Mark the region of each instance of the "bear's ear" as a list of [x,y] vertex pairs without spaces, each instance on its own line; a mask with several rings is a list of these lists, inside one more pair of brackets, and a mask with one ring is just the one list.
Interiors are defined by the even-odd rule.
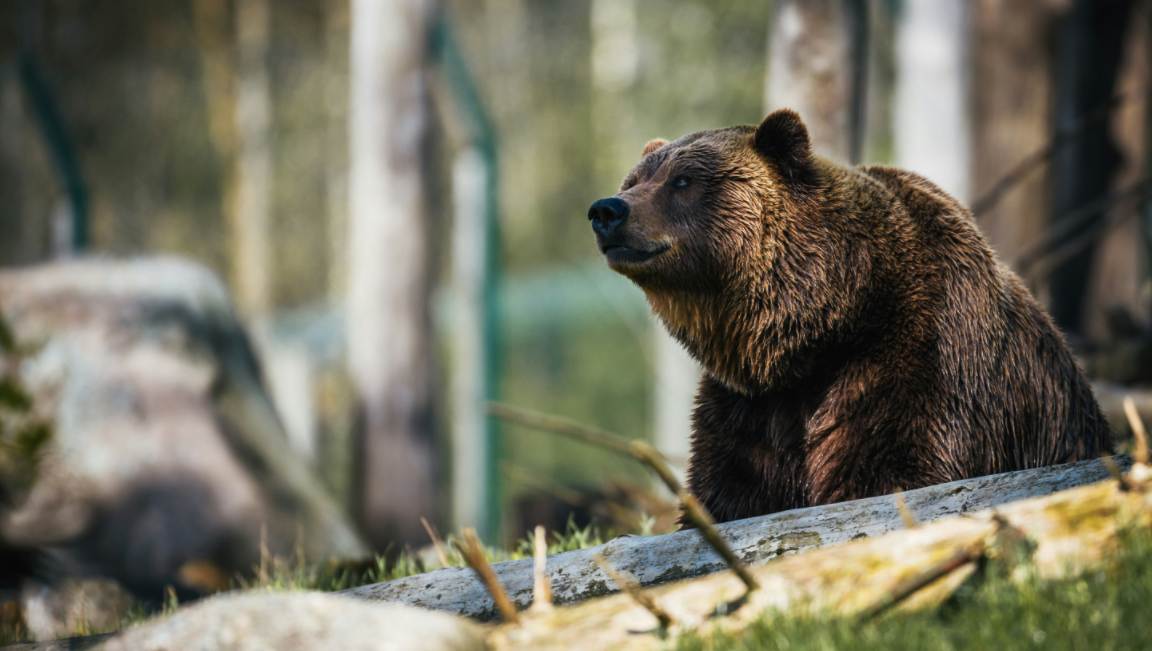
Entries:
[[668,141],[660,138],[648,141],[645,145],[642,152],[642,157],[646,156],[662,147],[668,143]]
[[807,178],[812,170],[812,156],[810,140],[807,130],[797,113],[789,109],[781,109],[773,112],[764,119],[757,129],[754,138],[754,146],[760,154],[775,165],[790,178],[798,180]]

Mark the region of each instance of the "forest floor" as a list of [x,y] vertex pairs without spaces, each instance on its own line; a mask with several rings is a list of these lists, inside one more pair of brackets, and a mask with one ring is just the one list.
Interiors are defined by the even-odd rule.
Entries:
[[[1071,650],[1152,649],[1152,532],[1127,533],[1111,565],[1073,578],[1051,581],[1028,579],[1013,581],[1004,576],[987,575],[963,588],[939,610],[915,613],[895,613],[872,622],[822,616],[800,617],[768,616],[740,633],[681,639],[675,648],[684,651],[733,649],[804,650],[900,650],[1018,649]],[[376,567],[356,572],[289,564],[270,565],[259,579],[247,582],[240,589],[337,590],[363,583],[396,578],[422,570],[417,560],[403,555],[399,564],[378,563]],[[553,535],[551,553],[592,546],[603,541],[594,529],[570,528],[566,533]],[[490,552],[494,560],[529,556],[526,542],[511,550]],[[0,634],[0,645],[22,640],[24,631],[9,629]],[[147,618],[137,610],[122,623],[125,627]],[[448,551],[450,565],[463,564],[453,551]],[[170,613],[178,605],[172,602],[163,610]]]

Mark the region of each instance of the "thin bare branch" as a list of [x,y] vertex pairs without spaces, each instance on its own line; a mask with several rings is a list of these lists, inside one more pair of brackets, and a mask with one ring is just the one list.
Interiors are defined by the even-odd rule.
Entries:
[[669,613],[659,606],[649,594],[645,593],[637,580],[626,572],[615,567],[601,554],[596,554],[593,559],[603,572],[616,583],[619,589],[624,592],[639,605],[644,608],[657,619],[661,632],[665,632],[675,625],[675,620]]
[[485,555],[483,548],[474,529],[465,528],[462,533],[462,540],[456,542],[456,546],[466,562],[484,585],[492,598],[502,618],[505,622],[514,624],[519,622],[519,615],[514,605],[503,586],[497,578]]
[[420,516],[420,523],[428,535],[432,543],[438,559],[442,567],[451,567],[451,565],[443,541],[434,526],[423,516]]
[[626,439],[608,431],[586,426],[570,420],[499,403],[490,403],[489,410],[492,415],[509,422],[565,436],[605,449],[629,456],[651,469],[680,502],[685,516],[750,591],[756,590],[759,586],[744,562],[736,554],[716,529],[714,520],[701,503],[684,488],[660,452],[645,441]]
[[961,547],[951,556],[900,583],[885,599],[866,609],[859,615],[864,622],[874,619],[895,607],[934,582],[969,564],[977,561],[984,555],[985,545],[984,541],[979,542]]
[[[1096,219],[1100,214],[1125,201],[1146,199],[1152,192],[1152,179],[1144,178],[1121,190],[1105,195],[1063,215],[1055,221],[1056,226],[1046,232],[1042,238],[1025,248],[1017,258],[1014,266],[1020,275],[1031,280],[1043,279],[1067,260],[1088,246],[1110,228],[1136,215],[1139,211],[1130,211],[1104,219]],[[1073,237],[1074,232],[1083,227],[1083,231]]]
[[971,211],[975,216],[979,216],[993,209],[1000,200],[1035,170],[1050,162],[1055,154],[1066,146],[1078,140],[1090,126],[1108,119],[1116,108],[1130,101],[1143,102],[1144,92],[1129,92],[1116,94],[1066,128],[1059,130],[1047,144],[1025,157],[993,184],[989,190],[972,202]]
[[628,440],[608,431],[584,425],[570,420],[500,403],[489,403],[489,413],[503,420],[528,427],[557,434],[601,448],[636,457]]
[[679,497],[686,516],[689,520],[700,532],[704,538],[742,582],[745,586],[747,591],[751,592],[759,588],[759,583],[752,575],[746,563],[738,557],[721,535],[714,525],[714,521],[696,497],[686,491],[680,491]]

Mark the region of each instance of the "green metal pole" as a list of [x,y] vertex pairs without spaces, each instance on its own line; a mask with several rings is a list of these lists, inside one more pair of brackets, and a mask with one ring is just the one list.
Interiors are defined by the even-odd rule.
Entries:
[[22,85],[35,114],[42,135],[49,149],[56,173],[68,196],[71,208],[71,245],[73,252],[80,252],[88,247],[89,242],[87,190],[79,166],[76,154],[54,97],[32,54],[23,51],[19,58],[19,74]]
[[[486,402],[498,401],[501,394],[503,364],[501,310],[501,233],[499,215],[499,175],[498,142],[496,130],[482,102],[473,77],[454,37],[451,25],[444,16],[434,24],[432,35],[433,52],[442,66],[449,85],[469,124],[473,144],[481,154],[485,171],[483,278],[482,287],[483,316],[481,325],[484,355],[483,368],[484,398]],[[503,497],[499,469],[503,455],[501,430],[497,420],[486,413],[484,427],[484,444],[483,485],[484,521],[479,523],[480,533],[488,542],[496,542],[501,533]]]

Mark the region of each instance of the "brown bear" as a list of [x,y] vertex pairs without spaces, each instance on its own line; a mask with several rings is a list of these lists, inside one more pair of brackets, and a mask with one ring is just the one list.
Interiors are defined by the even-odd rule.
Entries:
[[805,126],[794,112],[780,109],[759,124],[693,133],[673,142],[651,141],[615,196],[594,202],[589,212],[598,245],[610,266],[642,287],[654,313],[705,369],[695,401],[689,487],[719,521],[795,508],[877,495],[970,477],[1091,458],[1110,451],[1110,432],[1088,385],[1059,331],[1015,275],[998,261],[964,207],[927,180],[911,172],[880,166],[847,167],[813,155]]

